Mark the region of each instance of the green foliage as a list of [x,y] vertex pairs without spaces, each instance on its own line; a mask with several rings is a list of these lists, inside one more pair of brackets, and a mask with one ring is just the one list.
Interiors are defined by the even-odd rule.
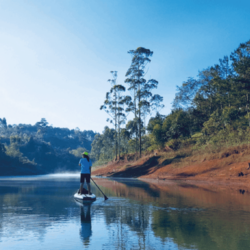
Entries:
[[165,144],[171,148],[171,149],[176,150],[180,149],[182,141],[179,139],[172,139],[170,140]]
[[131,65],[126,74],[126,82],[132,92],[132,100],[128,106],[127,111],[133,112],[135,118],[127,123],[121,134],[122,145],[121,150],[122,153],[133,153],[138,151],[138,145],[140,141],[140,148],[145,151],[150,151],[156,149],[161,149],[168,146],[174,150],[189,147],[193,149],[210,146],[214,147],[229,146],[244,143],[248,143],[250,139],[250,114],[249,110],[250,88],[250,41],[241,44],[230,56],[226,56],[220,59],[218,63],[199,72],[196,78],[188,78],[181,86],[177,87],[177,92],[173,104],[173,110],[169,115],[163,116],[158,113],[149,119],[147,127],[142,122],[143,118],[153,110],[153,103],[156,101],[155,105],[160,107],[161,97],[152,94],[151,90],[157,87],[158,83],[155,79],[147,82],[145,78],[145,67],[149,62],[153,52],[144,48],[128,51],[133,56]]
[[167,140],[170,139],[177,139],[180,137],[189,137],[190,135],[190,118],[188,113],[182,110],[175,110],[177,111],[173,111],[170,115],[166,117],[163,123],[163,129],[166,133],[166,136]]
[[153,129],[153,132],[152,133],[155,139],[155,142],[161,146],[159,147],[162,147],[164,142],[162,138],[162,126],[160,124],[156,124]]
[[149,151],[151,151],[155,149],[158,149],[163,148],[166,137],[165,132],[163,129],[163,122],[165,117],[161,115],[157,112],[156,116],[151,118],[149,121],[147,128],[147,129],[149,133],[149,140],[150,144],[148,148]]
[[18,144],[14,143],[11,143],[9,147],[8,145],[6,148],[6,155],[10,156],[11,157],[18,158],[22,158],[22,154],[23,155],[19,150]]
[[204,123],[204,126],[202,130],[203,134],[207,135],[212,136],[220,131],[230,127],[232,129],[236,130],[240,128],[242,129],[246,129],[248,125],[248,121],[246,117],[246,112],[242,109],[237,109],[233,107],[227,107],[222,110],[217,110],[211,114],[209,120]]
[[100,162],[106,162],[114,159],[116,154],[114,144],[115,146],[115,138],[116,134],[114,129],[111,129],[106,126],[104,129],[103,134],[99,135],[99,134],[95,136],[95,137],[92,144],[91,157]]
[[197,139],[203,136],[203,134],[199,132],[194,134],[193,133],[192,138],[193,138]]
[[36,123],[34,126],[22,124],[4,126],[0,127],[1,140],[0,147],[0,175],[41,174],[52,173],[58,171],[78,171],[79,169],[77,165],[80,157],[79,151],[91,151],[91,144],[94,138],[95,134],[93,131],[88,131],[72,130],[61,128],[56,128],[49,126],[46,120],[42,118],[41,122]]
[[160,148],[162,144],[161,137],[165,132],[165,143],[175,150],[190,145],[196,145],[192,148],[197,148],[209,145],[231,145],[248,142],[249,138],[248,134],[250,123],[249,104],[250,82],[250,40],[246,43],[242,44],[231,54],[230,59],[227,56],[220,60],[219,63],[200,72],[197,79],[190,78],[179,87],[177,89],[177,93],[173,103],[174,110],[167,116],[163,122],[155,118],[155,122],[149,122],[148,129],[151,139],[152,145],[157,144]]
[[142,149],[144,152],[149,150],[148,149],[151,145],[151,143],[149,135],[143,135],[142,138]]
[[137,144],[136,139],[131,139],[128,141],[128,145],[129,151],[127,152],[131,153],[136,152],[137,148]]
[[11,144],[15,143],[19,144],[17,143],[21,143],[21,138],[19,136],[15,135],[16,136],[10,136],[10,142]]

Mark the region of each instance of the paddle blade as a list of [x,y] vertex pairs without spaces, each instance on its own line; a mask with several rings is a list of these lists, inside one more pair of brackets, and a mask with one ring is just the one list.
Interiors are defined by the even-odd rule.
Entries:
[[105,200],[109,199],[107,197],[107,196],[104,195]]

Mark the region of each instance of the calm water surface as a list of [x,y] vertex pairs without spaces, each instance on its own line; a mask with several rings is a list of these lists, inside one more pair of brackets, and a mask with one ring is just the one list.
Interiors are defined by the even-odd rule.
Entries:
[[105,179],[95,179],[98,184],[109,198],[106,202],[97,189],[93,186],[93,192],[97,194],[97,201],[87,206],[74,201],[73,195],[78,187],[79,178],[74,176],[52,176],[8,178],[0,178],[0,249],[58,249],[62,250],[67,249],[202,249],[239,250],[250,249],[250,196],[246,191],[243,195],[238,190],[228,189],[203,188],[180,183],[157,182],[147,183],[139,180]]

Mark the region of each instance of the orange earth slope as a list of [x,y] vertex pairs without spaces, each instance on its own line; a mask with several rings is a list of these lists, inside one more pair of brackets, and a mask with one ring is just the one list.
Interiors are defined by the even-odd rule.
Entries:
[[110,177],[143,178],[148,178],[162,180],[180,180],[205,181],[217,183],[219,182],[234,183],[243,183],[247,184],[250,183],[250,168],[248,163],[250,162],[250,154],[244,155],[241,153],[237,152],[235,153],[220,159],[204,160],[189,163],[188,160],[184,160],[180,165],[176,164],[172,161],[161,156],[146,156],[134,162],[122,161],[112,162],[105,166],[98,168],[92,172],[93,175]]

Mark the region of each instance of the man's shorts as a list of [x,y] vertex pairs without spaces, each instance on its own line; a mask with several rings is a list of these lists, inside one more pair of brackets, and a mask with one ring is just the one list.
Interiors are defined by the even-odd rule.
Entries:
[[90,174],[82,174],[81,172],[80,183],[84,183],[85,178],[86,180],[86,181],[89,185],[90,181]]

